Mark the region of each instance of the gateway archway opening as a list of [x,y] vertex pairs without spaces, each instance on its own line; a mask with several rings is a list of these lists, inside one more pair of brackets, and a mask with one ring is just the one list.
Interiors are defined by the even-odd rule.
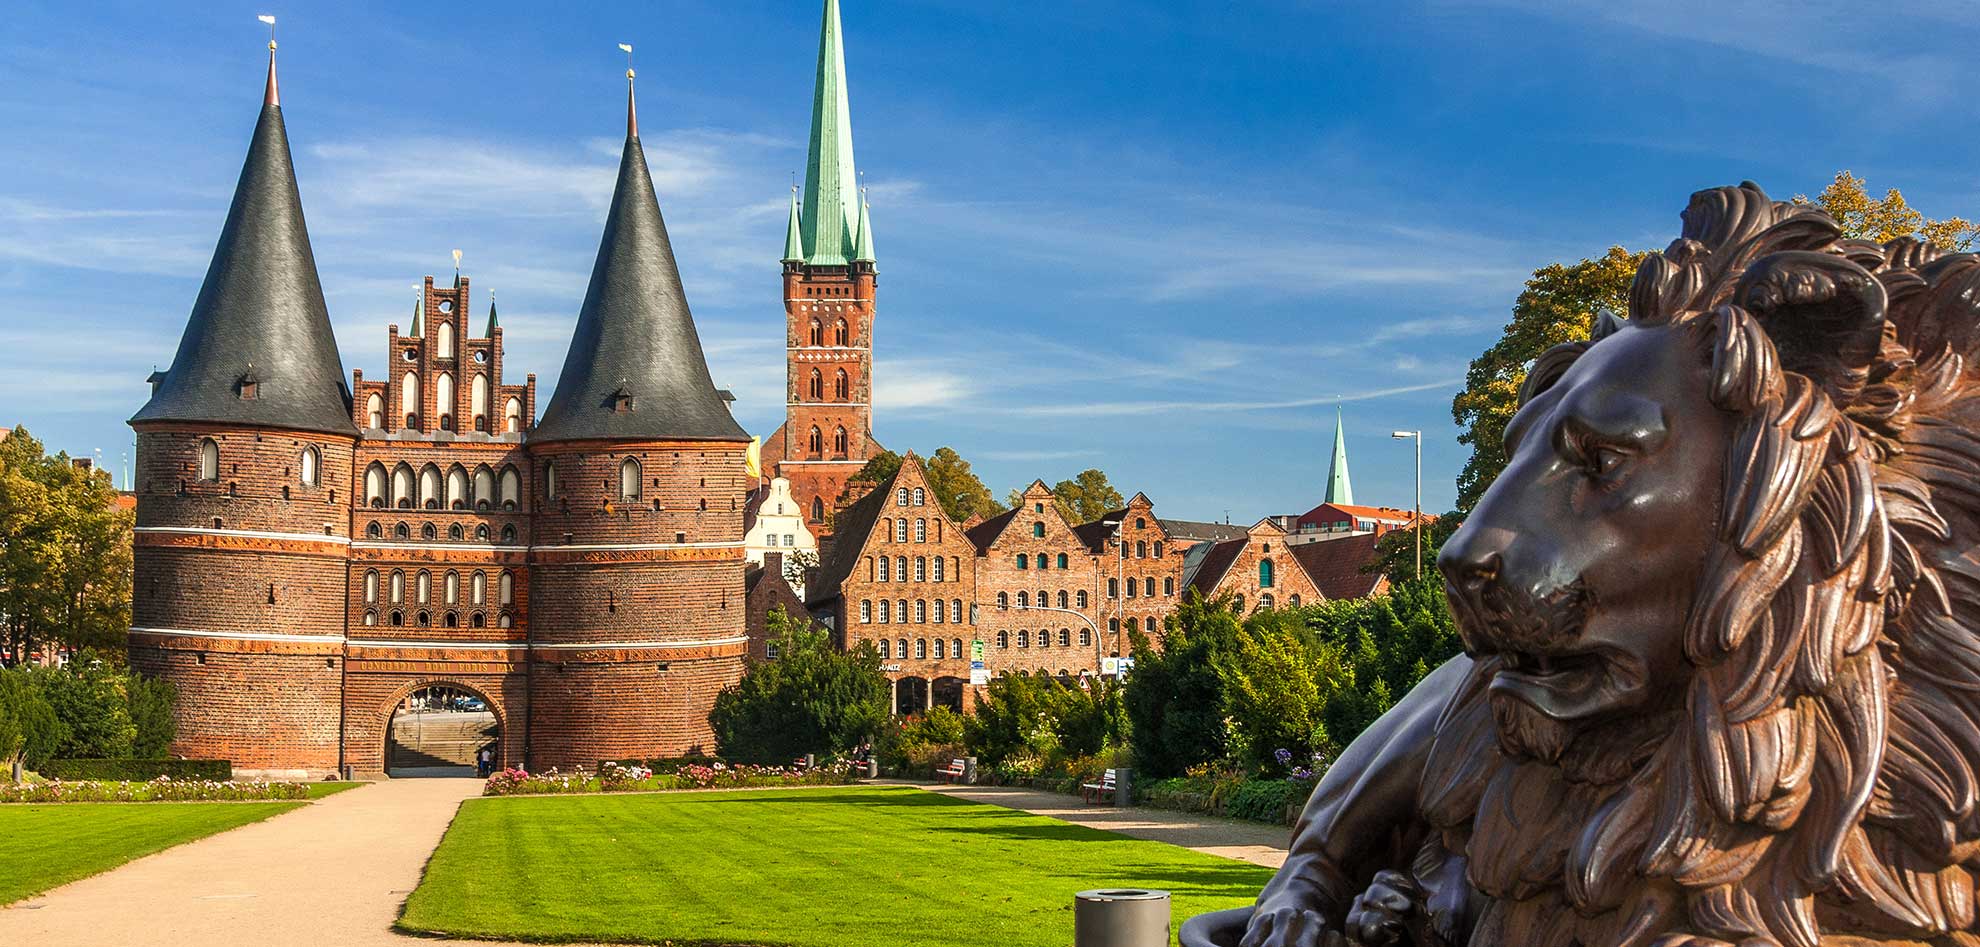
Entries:
[[454,685],[439,684],[416,688],[399,701],[388,723],[385,753],[386,773],[392,777],[476,777],[477,761],[482,748],[488,748],[496,766],[502,765],[499,721],[485,696],[471,689]]

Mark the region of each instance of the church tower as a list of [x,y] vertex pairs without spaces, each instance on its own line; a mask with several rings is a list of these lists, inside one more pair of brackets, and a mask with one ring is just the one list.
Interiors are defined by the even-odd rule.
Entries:
[[848,478],[882,449],[871,434],[872,333],[877,272],[868,208],[856,176],[838,0],[826,0],[822,21],[806,175],[802,194],[793,192],[783,260],[783,295],[787,326],[787,416],[763,448],[765,477],[785,476],[814,533],[829,533],[829,518]]
[[133,615],[128,647],[133,665],[178,687],[176,756],[233,760],[237,773],[327,774],[339,769],[341,686],[353,452],[358,434],[303,215],[279,98],[272,41],[263,104],[225,223],[172,364],[152,377],[151,399],[130,421],[137,434]]
[[525,442],[540,490],[530,556],[529,758],[533,767],[595,766],[599,760],[675,756],[714,750],[707,714],[717,694],[740,679],[748,643],[745,633],[743,497],[749,487],[746,460],[749,440],[711,380],[640,142],[629,71],[627,129],[618,178],[588,287],[555,392]]

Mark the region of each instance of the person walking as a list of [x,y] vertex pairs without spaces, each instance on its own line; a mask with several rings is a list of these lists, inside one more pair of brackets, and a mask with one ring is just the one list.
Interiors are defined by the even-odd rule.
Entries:
[[478,751],[477,762],[477,777],[486,779],[492,774],[494,757],[492,747],[484,746]]

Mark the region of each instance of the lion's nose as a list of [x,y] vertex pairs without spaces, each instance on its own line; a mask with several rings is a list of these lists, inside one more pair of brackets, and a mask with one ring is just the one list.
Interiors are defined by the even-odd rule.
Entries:
[[1438,568],[1452,585],[1465,589],[1477,589],[1500,578],[1504,564],[1501,543],[1497,542],[1495,530],[1461,528],[1442,548],[1437,561]]

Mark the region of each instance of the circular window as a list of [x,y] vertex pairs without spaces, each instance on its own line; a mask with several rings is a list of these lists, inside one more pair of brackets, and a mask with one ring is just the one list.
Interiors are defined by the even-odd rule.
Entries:
[[404,352],[403,356],[406,361],[411,362],[417,360],[417,350],[413,348],[407,348]]
[[446,313],[451,313],[453,306],[451,300],[442,300],[438,307],[441,312]]
[[473,356],[473,360],[478,363],[485,363],[488,358],[487,351],[476,351]]

